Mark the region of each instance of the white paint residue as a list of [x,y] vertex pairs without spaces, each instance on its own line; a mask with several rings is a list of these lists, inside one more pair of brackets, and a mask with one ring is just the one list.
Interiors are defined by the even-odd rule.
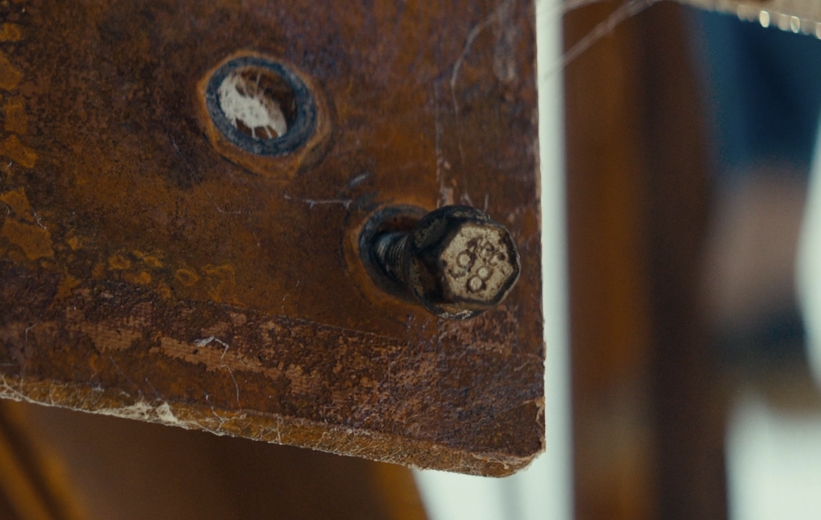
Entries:
[[235,71],[226,77],[218,89],[220,107],[228,120],[236,127],[240,129],[240,123],[249,129],[252,137],[259,139],[272,139],[284,135],[287,131],[287,123],[279,103],[271,97],[265,95],[265,91],[259,87],[259,76],[257,76],[256,82],[252,82],[243,77],[241,71]]
[[160,405],[156,408],[155,412],[158,418],[163,422],[167,424],[176,425],[183,425],[183,422],[178,419],[173,413],[171,409],[169,404],[166,402]]
[[352,199],[320,199],[298,198],[294,198],[287,194],[283,195],[284,200],[295,200],[303,202],[309,204],[309,209],[313,209],[314,206],[318,205],[339,204],[343,206],[346,210],[350,209],[351,204],[355,201]]
[[[227,353],[228,348],[230,348],[228,344],[214,336],[209,336],[211,337],[196,340],[193,342],[196,346],[201,347],[205,346],[212,342],[215,342],[225,347]],[[223,359],[225,354],[223,353]]]
[[153,419],[153,413],[156,409],[151,404],[145,401],[139,401],[132,405],[114,408],[105,408],[94,410],[92,411],[95,413],[112,416],[149,422],[157,419]]

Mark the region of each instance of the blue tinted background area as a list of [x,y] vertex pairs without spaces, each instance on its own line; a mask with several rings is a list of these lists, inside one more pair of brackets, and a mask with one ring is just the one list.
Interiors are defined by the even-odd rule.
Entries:
[[720,176],[734,176],[747,167],[766,162],[786,163],[796,166],[796,170],[808,172],[816,140],[821,99],[821,44],[812,37],[788,33],[775,28],[764,30],[757,24],[741,21],[729,15],[693,11],[693,31],[708,115],[712,117],[714,152]]

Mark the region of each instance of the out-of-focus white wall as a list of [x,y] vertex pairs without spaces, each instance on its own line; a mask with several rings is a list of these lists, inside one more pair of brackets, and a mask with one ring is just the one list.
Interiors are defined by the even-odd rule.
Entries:
[[807,333],[808,358],[817,386],[821,387],[821,159],[818,152],[821,144],[821,133],[816,149],[809,185],[798,255],[797,278],[797,285]]
[[731,520],[770,520],[774,519],[815,520],[821,517],[821,412],[808,413],[773,409],[758,395],[749,393],[740,398],[733,411],[728,430],[727,453],[729,516]]
[[[775,408],[767,404],[764,397],[751,391],[740,396],[731,414],[727,438],[728,495],[731,520],[766,520],[777,518],[804,520],[821,518],[821,410],[807,407],[790,410]],[[821,163],[817,144],[814,164],[811,175],[798,253],[797,287],[807,332],[808,359],[817,387],[821,389]]]
[[573,517],[572,504],[572,462],[570,411],[567,296],[564,140],[562,74],[558,66],[562,50],[560,0],[536,0],[537,14],[537,39],[539,83],[539,129],[541,169],[543,302],[547,351],[545,378],[545,392],[546,452],[525,470],[505,479],[474,477],[431,471],[417,471],[415,475],[431,520],[569,520]]

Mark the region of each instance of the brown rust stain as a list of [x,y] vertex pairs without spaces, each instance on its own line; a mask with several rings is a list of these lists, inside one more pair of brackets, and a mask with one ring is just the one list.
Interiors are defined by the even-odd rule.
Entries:
[[235,270],[233,266],[229,265],[221,265],[215,266],[208,264],[202,270],[208,285],[207,292],[211,299],[218,302],[231,303],[237,303],[236,289]]
[[102,262],[98,262],[94,264],[92,269],[91,274],[92,279],[96,280],[100,280],[106,277],[107,264]]
[[18,97],[9,98],[5,106],[5,127],[6,131],[21,134],[27,133],[28,129],[28,117],[25,110],[25,103],[23,98],[18,96]]
[[265,366],[258,360],[231,349],[230,345],[212,336],[208,336],[191,342],[184,342],[168,337],[161,337],[159,347],[154,347],[154,352],[159,352],[170,357],[180,359],[195,365],[202,364],[209,371],[225,371],[229,369],[238,372],[261,373],[272,379],[278,379],[282,374],[282,370],[277,367]]
[[118,254],[110,256],[108,262],[109,268],[113,270],[125,270],[131,268],[131,261],[123,255]]
[[138,273],[126,273],[123,275],[123,279],[128,282],[132,284],[139,285],[147,285],[152,282],[152,278],[151,274],[145,271],[141,271]]
[[0,89],[10,91],[16,88],[22,77],[22,73],[9,61],[7,56],[0,50]]
[[18,218],[29,220],[33,220],[34,217],[30,203],[25,193],[25,189],[21,187],[15,190],[0,194],[0,202],[5,203]]
[[16,135],[12,134],[0,143],[0,156],[8,157],[22,166],[29,168],[33,168],[37,158],[37,154],[31,149],[24,145]]
[[132,347],[135,341],[147,333],[152,307],[151,303],[143,303],[135,306],[132,310],[130,316],[103,322],[96,323],[89,321],[83,312],[73,307],[66,309],[65,314],[66,329],[72,331],[79,332],[89,337],[96,349],[103,353],[113,350],[118,351],[125,350]]
[[26,257],[30,260],[54,256],[51,238],[49,231],[36,225],[19,222],[13,219],[6,219],[5,223],[0,231],[0,237],[4,237],[12,244],[21,248]]
[[440,337],[459,345],[466,349],[471,348],[485,350],[501,354],[509,355],[515,353],[519,349],[517,334],[517,324],[514,313],[506,305],[479,316],[470,322],[460,321],[440,321]]
[[300,365],[291,364],[285,372],[285,375],[290,382],[290,392],[297,394],[309,396],[314,396],[320,393],[322,385],[322,378],[316,369],[307,374]]
[[60,281],[54,300],[58,302],[71,295],[74,289],[80,286],[82,282],[80,279],[66,272],[65,272]]
[[12,23],[3,23],[0,29],[0,42],[10,41],[11,42],[15,42],[19,41],[22,37],[22,31],[19,25]]
[[195,271],[188,269],[183,268],[177,270],[174,277],[184,285],[190,287],[194,285],[199,281],[199,277]]
[[139,259],[148,266],[154,268],[162,268],[164,265],[160,254],[151,254],[143,252],[137,250],[133,250],[132,254]]
[[[528,454],[514,455],[498,448],[510,441],[499,435],[491,437],[485,452],[477,457],[448,430],[455,428],[481,429],[492,423],[491,416],[507,414],[501,380],[486,380],[484,398],[481,393],[459,391],[462,401],[452,417],[428,416],[430,384],[418,385],[437,374],[435,356],[425,355],[423,362],[391,339],[309,323],[210,306],[158,305],[145,300],[148,294],[137,295],[131,303],[112,301],[112,295],[99,286],[78,290],[57,314],[43,313],[42,317],[55,316],[55,321],[35,321],[33,326],[24,326],[23,321],[0,329],[0,335],[13,344],[25,342],[30,348],[24,359],[29,368],[39,366],[42,374],[48,375],[51,348],[62,348],[66,341],[81,347],[87,337],[94,351],[106,355],[100,359],[81,349],[77,352],[83,362],[68,360],[76,377],[91,369],[101,392],[105,392],[110,378],[127,382],[133,393],[155,396],[153,403],[144,399],[108,401],[98,394],[92,399],[78,399],[82,392],[56,380],[47,397],[16,383],[3,376],[0,391],[5,397],[41,399],[91,411],[179,425],[197,409],[210,410],[208,417],[226,419],[215,423],[209,419],[187,420],[184,425],[224,433],[244,432],[245,436],[279,442],[297,442],[302,445],[345,452],[345,446],[363,456],[401,463],[501,475],[526,462]],[[312,330],[319,345],[336,360],[334,369],[318,360],[317,354],[305,350],[303,331]],[[264,407],[251,416],[232,410],[231,403],[258,402],[263,395]],[[207,387],[209,396],[202,406],[185,404],[183,396],[196,392]],[[170,368],[165,358],[180,358],[186,364],[174,366],[175,378],[160,378],[153,364],[162,372]],[[155,335],[157,320],[171,320],[177,331],[171,336]],[[288,415],[295,405],[313,410],[307,417],[298,418]],[[317,429],[284,435],[299,424],[315,424]],[[522,364],[522,358],[505,356],[498,362]],[[532,401],[539,401],[538,387],[529,389]],[[275,348],[259,349],[262,337]],[[116,368],[112,374],[99,371],[106,364]],[[263,426],[273,420],[279,427],[272,429]],[[467,367],[471,378],[483,377]],[[201,335],[218,332],[223,339]],[[513,396],[514,402],[528,398],[524,395]],[[398,415],[385,412],[398,407]]]

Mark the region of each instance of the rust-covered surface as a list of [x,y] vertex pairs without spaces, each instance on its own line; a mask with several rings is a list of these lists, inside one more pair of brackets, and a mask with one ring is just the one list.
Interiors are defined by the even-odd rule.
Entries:
[[[365,3],[281,1],[16,1],[0,3],[0,315],[1,396],[418,466],[485,475],[506,475],[529,463],[543,445],[543,368],[533,6],[525,1],[451,1],[439,3],[380,0]],[[357,234],[374,210],[394,203],[429,208],[463,202],[483,209],[510,229],[522,256],[521,280],[502,306],[471,321],[445,322],[376,288],[359,260]],[[217,141],[204,107],[203,80],[226,59],[239,55],[265,56],[294,68],[317,99],[317,135],[295,154],[262,159]]]

